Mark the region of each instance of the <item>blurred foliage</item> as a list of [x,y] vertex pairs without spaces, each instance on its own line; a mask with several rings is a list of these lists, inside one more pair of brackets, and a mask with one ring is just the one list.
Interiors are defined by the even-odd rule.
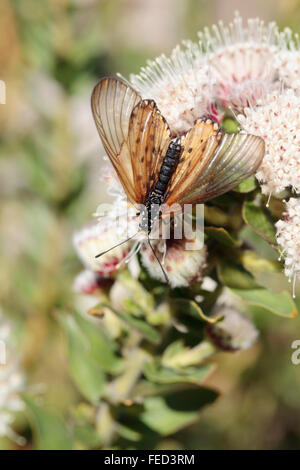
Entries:
[[[174,323],[170,328],[170,312],[144,311],[140,314],[132,314],[136,306],[129,304],[131,311],[112,311],[121,326],[120,338],[110,339],[101,327],[102,319],[90,319],[79,313],[95,306],[72,295],[72,281],[80,266],[71,244],[72,232],[90,217],[97,204],[106,197],[99,183],[101,171],[101,148],[91,116],[89,101],[92,88],[100,76],[136,72],[146,59],[170,50],[177,41],[185,37],[195,39],[197,30],[217,19],[215,11],[220,2],[165,1],[162,15],[157,2],[106,0],[59,0],[39,2],[34,1],[2,0],[0,7],[0,52],[1,78],[7,84],[7,105],[1,105],[0,178],[1,211],[0,244],[0,301],[5,314],[17,324],[17,341],[32,390],[25,398],[28,413],[17,418],[15,429],[27,438],[26,448],[58,449],[115,447],[120,448],[228,449],[249,448],[292,449],[300,447],[300,422],[299,369],[291,363],[291,342],[299,337],[299,318],[294,319],[296,307],[290,295],[290,287],[282,274],[275,249],[273,222],[280,212],[274,201],[270,211],[257,209],[265,206],[252,178],[243,183],[233,192],[208,204],[206,210],[206,234],[212,269],[209,275],[247,301],[247,312],[253,317],[261,332],[260,340],[253,348],[235,355],[220,353],[214,356],[214,363],[205,360],[213,351],[192,349],[196,356],[189,364],[185,355],[204,337],[205,319],[215,300],[209,293],[203,309],[189,301],[173,310]],[[299,28],[299,1],[277,2],[280,24]],[[156,285],[142,273],[142,285],[158,303],[161,293],[155,291]],[[2,438],[0,448],[17,448],[17,444]],[[154,35],[153,28],[158,17],[160,28]],[[226,127],[234,131],[234,123],[227,119]],[[188,295],[179,289],[174,298]],[[105,302],[96,308],[100,311],[108,306]],[[150,30],[146,19],[153,14]],[[241,228],[239,241],[235,235]],[[179,333],[187,328],[190,334]],[[299,294],[296,304],[300,307]]]

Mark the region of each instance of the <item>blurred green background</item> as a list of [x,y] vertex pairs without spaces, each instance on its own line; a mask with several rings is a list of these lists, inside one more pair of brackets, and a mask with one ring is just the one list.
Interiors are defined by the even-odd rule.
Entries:
[[[13,319],[17,327],[18,347],[31,385],[41,389],[45,404],[67,418],[73,406],[80,402],[81,398],[69,377],[64,336],[57,322],[57,311],[71,311],[75,301],[72,292],[73,277],[82,269],[72,247],[72,232],[91,218],[96,206],[107,198],[99,182],[103,152],[90,112],[90,96],[93,86],[100,77],[120,72],[125,76],[138,71],[147,59],[169,51],[183,39],[196,39],[196,31],[221,19],[225,22],[231,21],[237,8],[243,17],[259,16],[267,21],[276,20],[280,27],[289,26],[299,32],[300,16],[300,0],[257,1],[185,0],[51,0],[38,2],[34,0],[2,0],[0,4],[0,78],[6,82],[6,105],[0,105],[0,218],[0,301],[4,314]],[[162,442],[162,448],[279,449],[300,448],[300,367],[291,363],[291,341],[300,338],[300,318],[294,320],[265,315],[256,319],[262,336],[254,348],[238,354],[219,354],[219,367],[207,383],[222,391],[222,397],[212,406],[205,409],[199,423]],[[15,447],[13,443],[3,438],[0,443],[1,448]],[[21,432],[27,427],[22,419],[18,425]],[[278,285],[285,281],[281,276],[277,281]]]

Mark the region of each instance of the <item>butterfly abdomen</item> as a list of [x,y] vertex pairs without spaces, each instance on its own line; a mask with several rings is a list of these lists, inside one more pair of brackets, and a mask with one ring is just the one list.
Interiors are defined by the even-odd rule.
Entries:
[[175,141],[171,141],[168,148],[165,156],[162,162],[156,183],[148,194],[145,206],[145,209],[142,214],[142,221],[140,225],[140,228],[147,233],[151,232],[154,222],[160,218],[160,207],[164,202],[166,191],[172,176],[178,164],[179,158],[182,151],[182,148],[179,142],[179,137]]
[[170,181],[171,177],[175,170],[177,166],[180,154],[181,154],[182,148],[180,144],[178,139],[171,142],[162,163],[156,183],[153,189],[153,193],[162,196],[165,194],[167,188]]

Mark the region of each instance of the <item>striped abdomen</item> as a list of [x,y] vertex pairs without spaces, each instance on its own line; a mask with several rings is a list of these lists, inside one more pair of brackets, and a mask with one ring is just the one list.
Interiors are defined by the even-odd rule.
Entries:
[[160,207],[164,201],[167,188],[173,174],[177,166],[182,149],[181,145],[179,143],[179,138],[178,138],[170,143],[165,156],[162,162],[158,177],[156,183],[148,195],[145,205],[145,207],[141,215],[140,229],[149,234],[151,232],[154,222],[160,218]]
[[175,139],[177,140],[171,142],[162,163],[156,184],[151,192],[161,197],[163,197],[166,191],[172,175],[177,166],[179,158],[182,148],[179,143],[179,139]]

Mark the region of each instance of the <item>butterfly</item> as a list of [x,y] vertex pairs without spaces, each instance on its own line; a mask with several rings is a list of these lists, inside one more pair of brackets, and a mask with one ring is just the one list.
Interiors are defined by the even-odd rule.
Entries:
[[91,103],[94,120],[105,150],[116,172],[130,202],[137,207],[142,206],[140,229],[149,236],[155,222],[174,204],[179,205],[204,203],[232,189],[258,169],[264,155],[265,148],[263,139],[257,136],[242,133],[238,134],[223,133],[216,122],[206,117],[200,117],[188,131],[178,136],[173,136],[166,120],[160,112],[155,102],[150,99],[143,99],[131,86],[117,78],[103,78],[95,87],[92,94]]

